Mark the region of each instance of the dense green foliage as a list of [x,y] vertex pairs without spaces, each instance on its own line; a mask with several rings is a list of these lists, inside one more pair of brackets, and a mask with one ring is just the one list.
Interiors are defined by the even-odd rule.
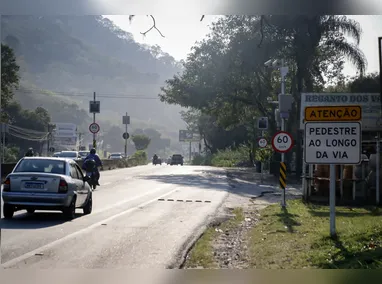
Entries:
[[[255,128],[256,117],[265,116],[270,119],[270,128],[266,136],[271,137],[276,130],[276,123],[274,115],[275,106],[267,100],[276,100],[280,89],[280,72],[266,67],[263,64],[270,59],[283,60],[289,71],[286,80],[286,92],[292,95],[295,101],[286,129],[296,138],[297,146],[295,150],[297,161],[302,161],[300,139],[301,134],[298,129],[301,92],[323,92],[327,86],[344,85],[346,80],[342,73],[345,59],[350,60],[359,71],[360,76],[364,74],[366,66],[366,59],[358,47],[361,31],[359,23],[342,16],[225,16],[212,25],[211,31],[207,38],[196,44],[184,65],[184,71],[166,82],[160,95],[162,101],[188,108],[182,115],[190,130],[198,132],[204,141],[208,153],[215,155],[211,160],[222,165],[234,165],[242,153],[238,145],[248,145],[254,156],[258,137],[262,135]],[[355,40],[355,44],[347,41],[346,34]],[[292,159],[292,153],[288,153],[287,160]],[[354,82],[354,86],[362,84]],[[224,151],[227,147],[231,150]]]
[[135,160],[138,164],[146,164],[148,161],[148,157],[146,152],[141,150],[139,150],[135,152],[131,157],[131,159]]
[[2,44],[1,46],[2,70],[1,78],[2,94],[1,102],[2,114],[1,122],[4,122],[13,126],[17,124],[17,128],[13,128],[6,134],[5,153],[5,162],[14,162],[24,154],[29,147],[33,147],[37,153],[41,153],[42,148],[46,140],[43,135],[47,132],[51,119],[50,115],[46,109],[40,106],[32,110],[23,109],[19,103],[14,100],[13,93],[18,86],[19,80],[19,67],[17,64],[13,51],[9,46]]
[[146,150],[149,145],[151,141],[151,139],[147,136],[143,134],[137,134],[132,136],[132,140],[137,151],[138,150]]

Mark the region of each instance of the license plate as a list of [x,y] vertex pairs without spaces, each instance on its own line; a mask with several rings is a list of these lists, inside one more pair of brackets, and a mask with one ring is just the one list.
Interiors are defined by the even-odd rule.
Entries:
[[27,182],[24,187],[28,189],[44,189],[44,184],[42,183],[31,183]]

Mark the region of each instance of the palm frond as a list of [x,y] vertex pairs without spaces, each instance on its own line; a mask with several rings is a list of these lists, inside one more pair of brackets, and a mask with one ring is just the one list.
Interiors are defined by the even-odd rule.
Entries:
[[330,39],[325,42],[325,43],[338,53],[344,56],[360,71],[360,72],[362,76],[365,72],[367,65],[367,60],[363,52],[359,49],[357,45],[352,44],[342,39]]
[[360,25],[357,21],[350,19],[345,16],[332,16],[328,17],[325,17],[325,19],[323,19],[322,26],[322,31],[325,33],[330,33],[339,31],[351,37],[356,40],[356,43],[359,44],[361,38],[362,32],[361,26]]

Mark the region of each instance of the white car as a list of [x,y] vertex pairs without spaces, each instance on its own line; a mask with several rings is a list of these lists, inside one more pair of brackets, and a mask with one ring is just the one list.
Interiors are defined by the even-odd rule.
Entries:
[[121,153],[112,153],[111,155],[110,153],[109,159],[117,160],[122,159],[123,159],[123,157]]
[[81,169],[73,159],[46,157],[23,157],[16,165],[12,172],[6,178],[4,182],[2,195],[4,203],[3,210],[3,214],[6,219],[12,218],[15,212],[21,210],[27,210],[27,212],[32,214],[37,210],[55,210],[62,211],[67,219],[71,220],[75,218],[75,208],[83,208],[84,215],[92,213],[92,191]]
[[74,160],[82,160],[82,158],[80,154],[78,153],[80,152],[74,151],[62,151],[59,155],[59,157],[64,158],[70,158]]

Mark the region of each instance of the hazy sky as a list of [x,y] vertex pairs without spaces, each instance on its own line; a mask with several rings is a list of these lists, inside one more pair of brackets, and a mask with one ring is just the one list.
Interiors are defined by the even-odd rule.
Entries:
[[[155,16],[157,26],[166,38],[161,37],[155,30],[150,31],[144,38],[140,33],[145,31],[150,28],[152,24],[152,20],[144,15],[136,16],[130,24],[128,15],[118,15],[106,16],[122,29],[133,34],[134,38],[137,42],[151,45],[158,44],[166,52],[173,56],[176,60],[186,59],[188,53],[195,42],[204,38],[209,31],[209,25],[219,16],[206,16],[202,22],[200,22],[200,17],[195,15],[179,15],[175,14],[170,16]],[[370,15],[366,16],[348,16],[358,21],[361,25],[363,31],[363,35],[361,40],[360,47],[367,57],[368,63],[367,72],[375,72],[379,70],[378,45],[377,38],[382,35],[382,15],[373,16]],[[355,70],[349,62],[345,67],[344,73],[347,75],[355,75]]]

